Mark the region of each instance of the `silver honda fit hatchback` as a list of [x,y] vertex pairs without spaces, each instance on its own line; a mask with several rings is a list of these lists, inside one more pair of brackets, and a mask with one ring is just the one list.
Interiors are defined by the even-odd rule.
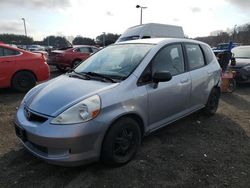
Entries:
[[15,120],[15,128],[17,136],[26,149],[36,156],[51,163],[62,165],[78,165],[100,160],[112,165],[123,165],[132,159],[141,143],[142,137],[170,123],[201,109],[208,115],[213,115],[217,110],[220,94],[220,78],[221,70],[216,58],[208,45],[198,41],[183,39],[143,39],[118,43],[107,47],[99,51],[83,62],[72,71],[37,86],[28,92],[18,108]]

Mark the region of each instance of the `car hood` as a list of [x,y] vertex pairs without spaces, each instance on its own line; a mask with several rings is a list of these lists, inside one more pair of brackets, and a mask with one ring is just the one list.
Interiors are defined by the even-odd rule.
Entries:
[[46,115],[51,116],[56,116],[63,111],[71,106],[84,99],[88,97],[99,93],[105,90],[110,89],[118,85],[118,83],[110,83],[102,82],[94,80],[84,80],[76,78],[69,77],[66,75],[62,75],[39,86],[30,91],[24,99],[26,106],[33,111]]
[[246,58],[235,58],[236,60],[236,65],[234,66],[239,67],[243,67],[247,65],[250,65],[250,59]]

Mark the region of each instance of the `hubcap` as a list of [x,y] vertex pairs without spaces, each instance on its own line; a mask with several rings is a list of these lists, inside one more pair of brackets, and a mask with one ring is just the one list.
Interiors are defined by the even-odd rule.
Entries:
[[20,79],[19,82],[18,82],[21,87],[28,87],[29,85],[29,79],[26,77],[24,77]]

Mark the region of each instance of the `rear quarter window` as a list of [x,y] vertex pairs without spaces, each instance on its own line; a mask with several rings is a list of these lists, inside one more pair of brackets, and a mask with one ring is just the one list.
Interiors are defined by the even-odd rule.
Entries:
[[203,53],[199,45],[197,44],[185,44],[186,51],[187,55],[189,68],[190,70],[194,70],[202,67],[205,66],[205,62],[204,58]]
[[11,56],[20,54],[20,52],[18,51],[6,48],[3,48],[3,56]]
[[206,62],[208,64],[212,62],[214,58],[214,54],[211,49],[211,48],[205,45],[201,45],[202,50],[203,50]]

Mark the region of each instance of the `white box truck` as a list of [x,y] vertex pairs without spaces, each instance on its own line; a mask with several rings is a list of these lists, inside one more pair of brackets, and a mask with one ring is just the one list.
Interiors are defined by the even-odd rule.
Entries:
[[129,40],[141,39],[148,38],[185,38],[183,30],[181,26],[170,25],[154,23],[149,23],[145,24],[139,25],[132,27],[128,28],[118,39],[115,43]]

